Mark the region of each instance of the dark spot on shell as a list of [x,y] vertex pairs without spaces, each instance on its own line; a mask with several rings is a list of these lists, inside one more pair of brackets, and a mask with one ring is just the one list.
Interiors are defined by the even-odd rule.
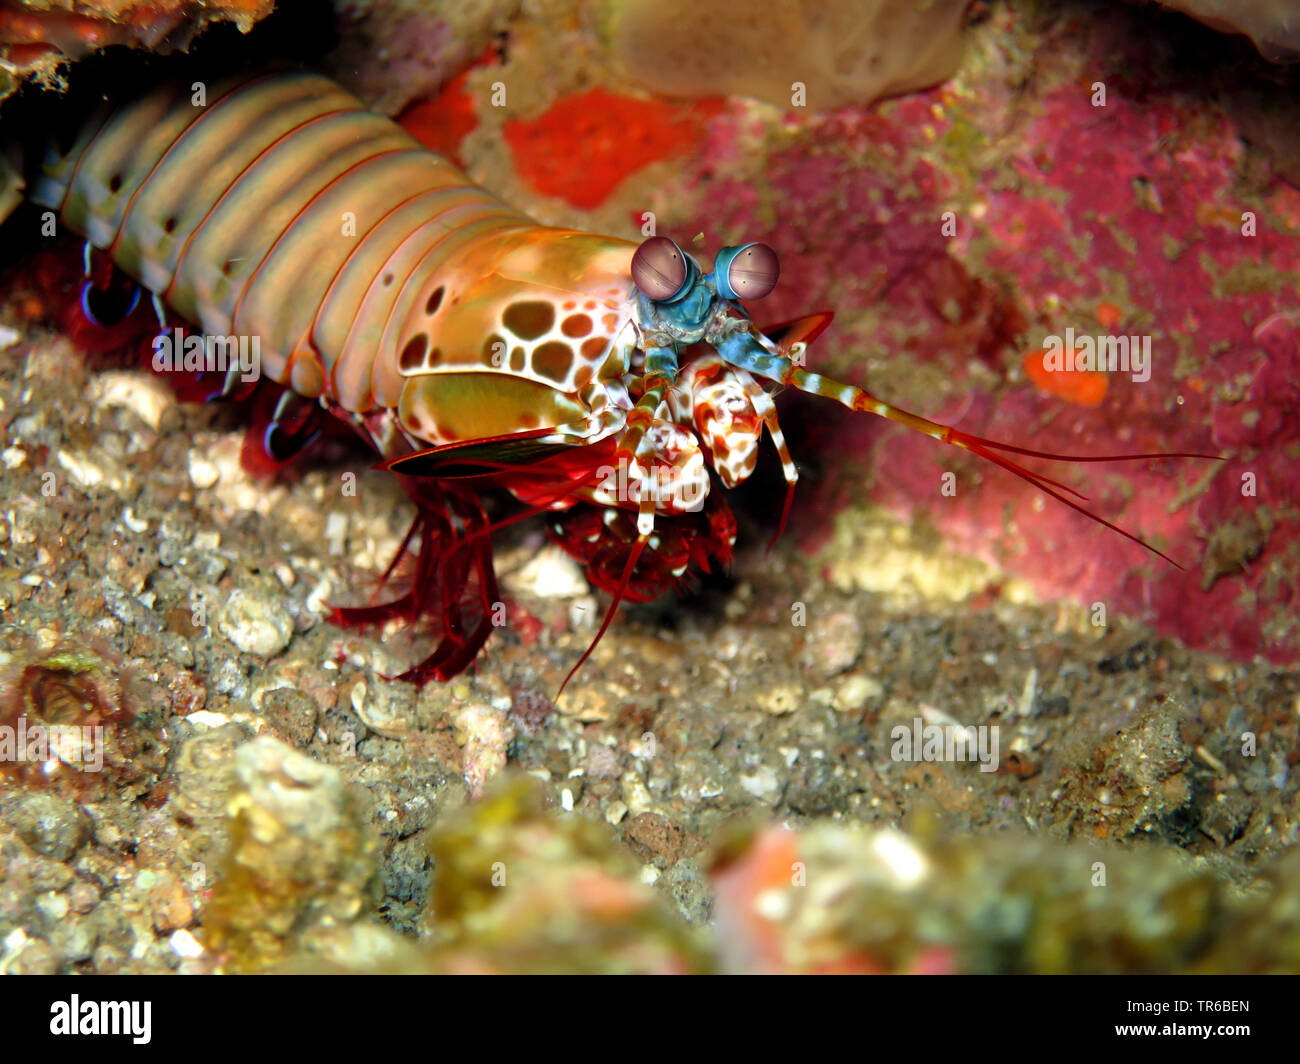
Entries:
[[423,363],[429,344],[429,337],[422,332],[411,338],[403,348],[399,357],[399,365],[402,370],[409,371],[419,368]]
[[382,282],[385,287],[391,286],[394,280],[394,275],[390,272],[383,275]]
[[569,346],[556,340],[540,345],[533,353],[532,362],[534,373],[558,383],[566,380],[573,365],[573,352]]
[[509,369],[515,373],[523,373],[527,365],[527,357],[524,348],[520,346],[516,346],[510,353],[509,364]]
[[548,333],[554,327],[555,313],[553,306],[547,302],[535,300],[512,303],[503,314],[503,322],[506,328],[522,340],[535,340]]
[[431,293],[426,303],[425,310],[426,315],[431,316],[435,314],[439,309],[442,303],[445,293],[445,286],[440,286]]
[[482,350],[483,364],[497,368],[501,368],[505,363],[508,346],[505,340],[498,334],[492,333],[486,338]]
[[583,357],[591,361],[598,359],[605,351],[609,341],[602,337],[592,337],[583,342],[581,346],[581,352]]
[[562,327],[562,331],[565,336],[576,338],[586,336],[592,331],[593,325],[592,319],[587,314],[574,314],[564,320]]
[[109,192],[116,194],[122,188],[123,182],[123,176],[119,173],[111,176],[108,183]]
[[163,224],[164,232],[169,235],[172,235],[175,231],[178,225],[178,220],[174,215],[166,219]]

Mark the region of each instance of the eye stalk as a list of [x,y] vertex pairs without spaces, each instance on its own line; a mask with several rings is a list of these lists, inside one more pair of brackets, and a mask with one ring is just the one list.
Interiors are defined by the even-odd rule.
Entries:
[[775,287],[780,275],[779,259],[773,248],[761,243],[750,243],[745,245],[720,249],[715,260],[714,277],[717,293],[726,299],[750,301],[765,298]]
[[646,240],[639,246],[632,259],[631,270],[633,280],[637,288],[650,299],[657,302],[670,302],[686,294],[694,283],[697,273],[695,265],[674,241],[666,237],[656,236]]

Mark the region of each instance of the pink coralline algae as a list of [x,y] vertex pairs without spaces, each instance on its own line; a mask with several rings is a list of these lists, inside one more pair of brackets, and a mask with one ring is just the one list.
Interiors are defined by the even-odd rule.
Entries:
[[[1011,94],[1006,67],[984,56],[946,87],[867,110],[851,108],[821,117],[788,113],[755,163],[733,150],[737,140],[758,140],[743,108],[716,122],[698,170],[688,178],[697,200],[674,232],[706,232],[709,244],[764,239],[782,254],[782,284],[764,309],[774,321],[816,309],[835,309],[837,322],[810,355],[812,367],[862,384],[888,400],[987,437],[1068,455],[1184,451],[1222,455],[1226,461],[1178,460],[1064,467],[1063,480],[1087,494],[1095,511],[1144,537],[1188,567],[1183,573],[985,464],[909,431],[859,416],[810,415],[808,398],[782,400],[805,460],[824,452],[819,486],[802,485],[794,531],[824,529],[827,509],[870,498],[909,513],[926,513],[950,545],[993,560],[1046,596],[1098,603],[1149,620],[1160,631],[1214,652],[1286,662],[1300,658],[1300,631],[1292,606],[1300,543],[1300,420],[1295,417],[1300,366],[1300,192],[1283,178],[1268,145],[1248,145],[1229,105],[1171,40],[1148,41],[1138,14],[1120,9],[1019,29],[1024,82]],[[1079,336],[1128,336],[1151,350],[1148,372],[1109,372],[1102,392],[1043,386],[1023,369],[1028,356],[1069,329]],[[941,494],[943,473],[957,473],[956,495]]]

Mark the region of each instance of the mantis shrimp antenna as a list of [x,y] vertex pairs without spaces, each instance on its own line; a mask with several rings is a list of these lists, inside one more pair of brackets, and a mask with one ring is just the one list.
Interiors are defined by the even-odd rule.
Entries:
[[751,334],[739,334],[724,342],[719,351],[729,363],[756,375],[807,393],[831,399],[852,410],[871,413],[899,423],[942,442],[957,446],[994,464],[1030,483],[1051,497],[1149,551],[1180,570],[1185,567],[1146,540],[1099,515],[1076,500],[1087,501],[1087,496],[1060,481],[1029,469],[1006,455],[1014,454],[1056,462],[1088,463],[1176,458],[1222,460],[1222,456],[1193,452],[1153,452],[1101,455],[1061,454],[1009,444],[979,436],[935,422],[890,404],[864,390],[800,368],[779,353],[772,353]]
[[[847,405],[856,410],[866,410],[968,451],[1030,483],[1049,496],[1149,551],[1181,571],[1185,569],[1180,563],[1138,535],[1101,516],[1076,500],[1089,501],[1087,496],[1062,482],[1032,470],[1005,456],[1010,453],[1056,462],[1088,463],[1147,460],[1161,458],[1192,458],[1221,460],[1220,456],[1192,452],[1134,453],[1107,455],[1083,455],[1063,454],[1012,445],[972,434],[934,422],[884,402],[861,389],[851,389],[855,394]],[[791,369],[792,384],[797,388],[799,377],[816,377],[799,369]],[[851,387],[827,382],[843,390]]]

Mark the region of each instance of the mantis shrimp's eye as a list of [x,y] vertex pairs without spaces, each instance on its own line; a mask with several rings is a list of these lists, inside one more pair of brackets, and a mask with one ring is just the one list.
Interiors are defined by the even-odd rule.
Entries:
[[632,278],[638,289],[649,298],[657,302],[669,301],[683,294],[692,279],[692,269],[681,249],[674,241],[666,237],[652,237],[642,243],[633,256],[631,267]]
[[718,293],[726,299],[739,299],[747,301],[762,299],[775,288],[780,274],[779,260],[775,251],[763,243],[751,243],[743,246],[722,248],[715,259],[714,277]]

